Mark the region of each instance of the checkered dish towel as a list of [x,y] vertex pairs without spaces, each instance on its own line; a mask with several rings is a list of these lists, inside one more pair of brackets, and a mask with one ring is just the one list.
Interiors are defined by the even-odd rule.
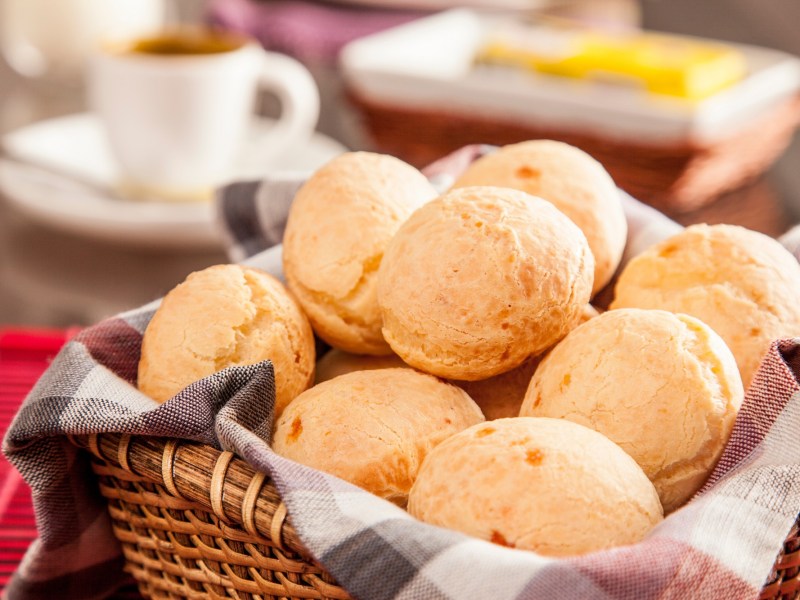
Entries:
[[[32,488],[41,538],[32,545],[7,592],[9,600],[37,598],[101,598],[123,580],[121,552],[112,535],[108,516],[91,475],[87,456],[77,451],[63,435],[116,432],[191,439],[232,451],[274,478],[300,537],[311,552],[354,597],[361,599],[582,599],[756,598],[800,508],[800,387],[794,373],[800,372],[800,339],[774,342],[751,386],[725,452],[706,486],[687,506],[669,516],[641,543],[560,561],[496,545],[418,522],[396,506],[342,481],[274,455],[265,441],[271,428],[274,389],[272,365],[268,362],[223,371],[197,382],[160,406],[135,388],[141,336],[156,307],[154,303],[88,328],[65,347],[24,403],[5,440],[4,451]],[[296,182],[275,180],[252,184],[238,184],[222,191],[220,206],[234,240],[233,253],[237,259],[278,242]],[[625,203],[630,223],[629,256],[678,230],[678,225],[626,196]],[[426,173],[441,186],[487,147],[468,147],[431,166]],[[252,257],[248,262],[268,268],[281,264],[273,250]]]

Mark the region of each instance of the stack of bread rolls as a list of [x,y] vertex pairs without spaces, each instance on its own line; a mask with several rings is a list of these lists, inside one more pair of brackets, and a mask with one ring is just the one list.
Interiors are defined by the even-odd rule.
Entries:
[[[202,377],[230,366],[272,360],[276,375],[274,452],[337,476],[408,509],[416,518],[500,544],[553,556],[569,556],[637,542],[700,489],[720,457],[757,364],[773,338],[800,334],[800,266],[777,242],[759,234],[732,226],[694,226],[650,249],[621,270],[611,310],[600,314],[589,302],[617,273],[627,233],[620,195],[602,166],[577,148],[551,141],[532,141],[503,148],[474,162],[449,190],[439,196],[420,172],[395,158],[364,152],[345,153],[316,172],[298,192],[288,218],[283,251],[286,285],[255,269],[226,264],[195,273],[166,296],[144,335],[138,387],[161,403]],[[334,348],[315,362],[313,333]]]

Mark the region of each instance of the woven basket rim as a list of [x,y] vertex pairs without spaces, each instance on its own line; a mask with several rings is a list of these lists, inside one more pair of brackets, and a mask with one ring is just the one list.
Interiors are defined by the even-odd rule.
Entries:
[[[268,475],[258,471],[231,452],[221,451],[203,443],[177,439],[113,433],[68,436],[74,445],[89,452],[112,468],[164,487],[170,494],[196,504],[231,526],[232,535],[243,529],[265,543],[296,553],[306,562],[324,570],[302,543],[287,513],[279,492]],[[759,600],[800,600],[800,513],[775,561],[773,570],[760,593]]]
[[269,475],[256,470],[247,462],[230,452],[219,450],[203,443],[186,440],[115,433],[69,436],[73,445],[88,451],[101,461],[166,488],[172,495],[197,504],[203,509],[216,515],[220,520],[273,544],[299,554],[308,561],[317,564],[298,536],[278,490]]

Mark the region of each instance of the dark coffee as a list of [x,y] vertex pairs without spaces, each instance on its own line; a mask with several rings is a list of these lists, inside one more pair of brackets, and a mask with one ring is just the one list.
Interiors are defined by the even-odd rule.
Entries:
[[246,42],[241,37],[221,32],[192,30],[168,32],[151,37],[142,38],[133,42],[127,50],[132,53],[141,54],[179,56],[184,55],[203,55],[223,53],[240,49]]

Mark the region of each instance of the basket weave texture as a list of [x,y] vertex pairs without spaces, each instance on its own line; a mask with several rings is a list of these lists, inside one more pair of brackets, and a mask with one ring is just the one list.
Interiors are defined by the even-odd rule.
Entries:
[[147,598],[204,600],[317,599],[347,600],[351,598],[307,553],[294,530],[276,489],[269,479],[233,455],[198,443],[114,434],[73,438],[74,444],[94,454],[92,466],[101,493],[107,500],[115,536],[121,542],[127,570],[137,582],[141,593]]
[[[269,479],[232,454],[192,442],[114,434],[103,434],[72,438],[74,444],[95,456],[92,466],[102,495],[107,499],[115,535],[122,545],[127,571],[135,578],[143,595],[155,599],[221,600],[314,599],[350,600],[351,596],[310,556],[297,535],[276,488]],[[800,515],[776,560],[772,574],[759,596],[760,600],[799,600],[800,592]]]
[[584,131],[555,128],[549,123],[512,122],[500,115],[471,114],[443,109],[409,107],[373,100],[351,91],[349,97],[361,116],[365,128],[377,149],[403,159],[416,166],[423,166],[463,146],[478,143],[505,145],[532,139],[554,139],[578,146],[602,163],[618,186],[635,197],[669,214],[675,215],[707,205],[723,193],[739,188],[763,173],[786,148],[800,119],[800,97],[792,98],[773,108],[736,132],[713,143],[700,143],[689,140],[661,145]]

